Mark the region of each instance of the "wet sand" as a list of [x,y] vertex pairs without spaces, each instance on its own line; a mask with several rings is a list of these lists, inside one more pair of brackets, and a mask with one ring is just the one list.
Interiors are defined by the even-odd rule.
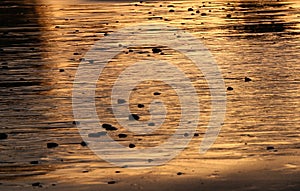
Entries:
[[[216,0],[200,2],[196,1],[155,1],[135,2],[127,1],[117,2],[81,0],[75,3],[70,1],[43,1],[35,0],[9,1],[5,0],[0,3],[0,167],[0,190],[127,190],[299,190],[300,164],[300,119],[299,84],[300,6],[298,0],[266,1],[234,1]],[[110,63],[97,87],[97,114],[107,123],[114,125],[119,130],[108,133],[121,144],[128,145],[133,142],[137,149],[158,145],[173,132],[179,119],[177,104],[178,99],[173,91],[166,84],[145,83],[140,85],[134,93],[130,101],[133,112],[139,112],[142,120],[147,119],[149,113],[147,109],[153,98],[153,92],[160,91],[161,97],[167,105],[170,116],[166,120],[160,132],[147,136],[137,136],[121,129],[108,108],[111,87],[118,74],[122,71],[122,66],[126,66],[148,56],[169,61],[178,66],[189,75],[198,92],[201,103],[201,118],[196,134],[186,149],[178,156],[165,165],[153,168],[138,170],[116,167],[98,158],[88,147],[83,144],[72,111],[72,87],[77,67],[85,54],[96,41],[123,27],[144,22],[148,23],[160,22],[178,27],[188,31],[200,39],[211,52],[220,68],[227,88],[227,109],[226,118],[218,138],[210,150],[204,154],[199,154],[199,144],[203,138],[210,115],[210,97],[204,76],[196,72],[182,55],[167,48],[163,48],[164,55],[155,54],[147,47],[132,47],[132,51],[126,50]],[[129,137],[119,138],[119,133],[126,133]],[[145,108],[136,107],[137,103],[144,104]]]

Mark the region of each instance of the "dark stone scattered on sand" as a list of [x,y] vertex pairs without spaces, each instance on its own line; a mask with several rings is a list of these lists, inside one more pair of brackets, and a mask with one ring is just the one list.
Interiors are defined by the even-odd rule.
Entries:
[[158,48],[152,48],[152,52],[154,53],[158,53],[162,52],[162,50]]
[[54,183],[50,184],[53,186],[56,186],[56,184]]
[[204,13],[201,13],[201,16],[206,16],[208,14]]
[[244,78],[245,82],[249,82],[252,81],[250,78],[246,77]]
[[42,187],[42,184],[40,182],[36,182],[31,184],[33,185],[31,186],[36,187]]
[[55,26],[55,28],[60,28],[60,26]]
[[195,12],[199,14],[201,12],[198,10]]
[[88,134],[88,137],[93,138],[102,137],[100,136],[104,136],[108,133],[104,132],[99,132],[95,133],[92,133]]
[[129,52],[133,52],[133,50],[131,49],[129,49]]
[[127,134],[120,133],[118,136],[120,138],[126,138],[127,136]]
[[47,144],[47,148],[54,148],[59,146],[59,144],[52,142],[48,143]]
[[30,164],[39,164],[39,161],[31,161]]
[[162,93],[158,92],[154,92],[153,95],[160,95]]
[[126,103],[126,100],[124,99],[119,99],[118,98],[117,103],[120,104]]
[[129,148],[135,148],[135,145],[131,143],[129,144]]
[[177,172],[177,175],[182,175],[184,173],[180,172]]
[[87,144],[85,141],[83,141],[79,144],[84,147],[88,145]]
[[79,125],[81,123],[78,121],[73,121],[72,124],[75,125]]
[[113,180],[112,181],[108,181],[107,184],[115,184],[117,182]]
[[199,133],[194,133],[194,136],[197,137],[199,136]]
[[154,161],[153,159],[148,159],[149,164],[150,163]]
[[90,171],[88,170],[83,170],[82,173],[88,173]]
[[170,9],[169,12],[176,12],[172,9]]
[[184,137],[188,137],[190,135],[188,133],[184,133]]
[[128,116],[129,120],[138,120],[141,118],[136,114],[131,114]]
[[120,173],[120,171],[115,171],[115,173]]
[[174,5],[167,5],[167,7],[174,7]]
[[267,149],[268,150],[272,150],[276,149],[272,146],[267,146],[266,150]]
[[138,108],[143,108],[144,106],[144,104],[138,104]]
[[151,122],[147,124],[149,125],[147,126],[155,126],[155,123]]
[[227,88],[228,91],[232,91],[234,89],[231,87],[227,87]]
[[76,52],[74,53],[72,54],[74,55],[78,55],[80,54]]
[[59,72],[64,72],[66,70],[62,69],[59,69]]
[[227,18],[231,18],[231,14],[227,14],[226,16]]
[[7,139],[8,137],[9,136],[5,133],[0,133],[0,140],[3,139]]
[[188,8],[188,11],[193,11],[193,8]]
[[102,124],[102,127],[107,130],[109,131],[113,131],[117,130],[117,128],[109,124]]

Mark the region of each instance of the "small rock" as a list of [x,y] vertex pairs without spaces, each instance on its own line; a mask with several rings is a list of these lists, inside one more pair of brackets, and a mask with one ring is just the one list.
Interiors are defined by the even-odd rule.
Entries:
[[249,79],[251,78],[245,77],[244,81],[245,79],[245,82],[249,82],[253,80]]
[[152,52],[154,53],[158,53],[163,51],[162,50],[158,48],[152,48]]
[[66,70],[62,69],[59,69],[59,72],[64,72]]
[[227,14],[226,16],[227,18],[231,18],[231,14]]
[[120,138],[126,138],[127,136],[127,134],[120,133],[118,136]]
[[276,149],[272,146],[266,146],[268,147],[265,149],[270,150]]
[[160,95],[162,93],[158,92],[154,92],[153,95]]
[[117,182],[113,180],[112,181],[108,181],[107,184],[115,184]]
[[190,135],[188,133],[184,133],[184,137],[188,137]]
[[197,137],[199,136],[199,133],[194,133],[194,136]]
[[47,143],[47,148],[54,148],[59,146],[59,144],[52,142],[51,143]]
[[201,13],[201,16],[206,16],[208,14],[204,13]]
[[198,14],[201,12],[198,10],[195,12]]
[[178,174],[179,176],[183,174],[182,172],[177,172],[177,176]]
[[141,118],[136,114],[132,114],[128,116],[129,120],[139,120]]
[[39,161],[31,161],[30,164],[39,164]]
[[0,133],[0,140],[3,139],[7,139],[8,137],[9,136],[5,133]]
[[148,159],[149,164],[150,163],[154,161],[153,159]]
[[174,7],[174,5],[169,5],[166,7]]
[[228,91],[232,91],[234,89],[231,87],[227,87],[227,88]]
[[169,12],[176,12],[172,9],[170,9]]
[[193,11],[193,8],[188,8],[188,11]]
[[143,108],[144,106],[144,104],[138,104],[138,108]]
[[104,136],[108,133],[104,132],[99,132],[95,133],[92,133],[88,134],[88,137],[92,138],[96,138],[102,136]]
[[31,184],[33,185],[31,186],[36,187],[42,187],[42,184],[40,182],[36,182]]
[[124,99],[119,99],[118,98],[117,103],[120,104],[126,103],[126,100]]
[[113,131],[117,130],[117,128],[109,124],[102,124],[102,127],[107,130],[109,131]]
[[129,144],[129,148],[135,148],[135,145],[131,143]]
[[74,53],[72,54],[74,55],[78,55],[80,54],[76,52]]
[[120,173],[120,171],[115,171],[115,173]]
[[75,125],[79,125],[81,123],[78,121],[73,121],[72,124]]
[[84,147],[88,145],[87,144],[85,141],[83,141],[79,144]]
[[149,125],[147,126],[155,126],[155,123],[151,122],[147,124]]

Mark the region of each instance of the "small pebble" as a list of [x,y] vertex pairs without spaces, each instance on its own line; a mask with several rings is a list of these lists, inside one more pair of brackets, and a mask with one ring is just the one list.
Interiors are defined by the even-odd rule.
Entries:
[[147,126],[155,126],[155,123],[151,122],[147,124],[149,125]]
[[143,108],[144,106],[144,104],[138,104],[138,108]]
[[188,8],[188,11],[193,11],[193,8]]
[[3,139],[7,139],[8,137],[9,136],[5,133],[0,133],[0,140]]
[[54,148],[60,146],[56,143],[50,142],[52,143],[47,143],[47,148]]
[[245,79],[245,82],[249,82],[253,80],[249,79],[251,78],[245,77],[244,81]]
[[59,72],[64,72],[66,70],[62,69],[59,69]]
[[115,171],[115,173],[120,173],[120,171]]
[[174,5],[169,5],[166,7],[174,7]]
[[127,134],[120,133],[118,136],[120,138],[126,138],[127,136]]
[[201,12],[198,10],[195,12],[199,14]]
[[115,184],[117,182],[113,180],[114,181],[108,181],[107,184]]
[[154,92],[153,95],[160,95],[162,93],[158,92]]
[[131,143],[129,144],[129,148],[135,148],[135,145]]
[[184,133],[184,137],[188,137],[190,135],[188,133]]
[[234,89],[231,87],[227,87],[227,88],[228,91],[232,91]]
[[197,137],[199,136],[199,133],[194,133],[194,136]]
[[107,130],[109,131],[113,131],[117,130],[117,128],[109,124],[102,124],[102,127]]
[[78,121],[73,121],[72,124],[75,125],[79,125],[81,123]]
[[88,145],[87,144],[85,141],[83,141],[79,144],[84,147]]
[[158,48],[152,48],[152,52],[154,53],[158,53],[163,51],[162,50]]
[[119,99],[118,98],[117,103],[120,104],[126,103],[126,100],[124,99]]
[[104,136],[108,133],[104,132],[100,132],[96,133],[92,133],[88,134],[88,137],[92,138],[96,138],[102,136]]
[[180,172],[177,172],[177,175],[182,175],[184,173]]
[[208,14],[204,13],[201,13],[201,16],[206,16]]
[[30,164],[39,164],[39,161],[31,161]]
[[136,114],[132,114],[128,116],[129,120],[139,120],[141,118]]
[[170,10],[168,11],[170,12],[176,12],[172,9]]
[[153,159],[148,159],[149,164],[150,163],[154,161]]
[[33,185],[31,186],[36,187],[42,187],[42,184],[40,182],[36,182],[31,184]]
[[265,149],[270,150],[276,149],[272,146],[266,146],[268,147]]
[[231,18],[231,14],[227,14],[226,16],[227,18]]

